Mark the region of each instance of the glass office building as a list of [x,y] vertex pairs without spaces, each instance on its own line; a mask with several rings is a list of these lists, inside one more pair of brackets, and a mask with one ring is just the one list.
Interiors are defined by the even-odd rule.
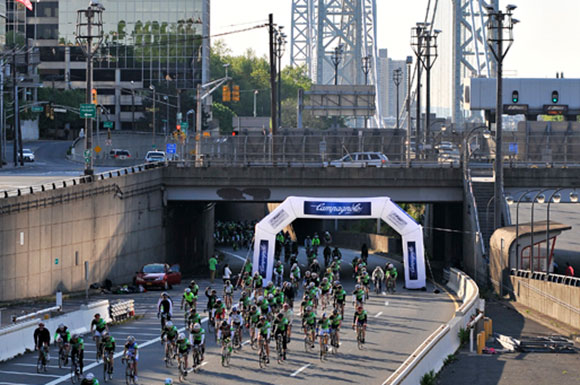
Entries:
[[[102,14],[104,37],[94,59],[93,81],[99,95],[99,102],[106,106],[110,113],[115,115],[116,128],[131,128],[131,106],[135,98],[130,91],[146,89],[152,84],[157,87],[165,85],[169,88],[180,90],[193,89],[202,78],[207,79],[209,75],[201,75],[209,68],[208,55],[201,52],[209,46],[203,44],[202,36],[209,31],[208,16],[204,16],[204,2],[206,7],[205,15],[209,15],[209,0],[99,0],[105,9]],[[75,37],[78,10],[87,8],[89,0],[41,0],[33,3],[34,11],[26,11],[25,33],[29,41],[40,50],[40,62],[37,71],[45,85],[66,89],[75,88],[85,88],[86,76],[86,58]],[[138,118],[143,116],[140,110],[141,99],[137,97]],[[9,9],[14,8],[14,0],[8,0]],[[14,25],[18,30],[22,30],[22,25]]]

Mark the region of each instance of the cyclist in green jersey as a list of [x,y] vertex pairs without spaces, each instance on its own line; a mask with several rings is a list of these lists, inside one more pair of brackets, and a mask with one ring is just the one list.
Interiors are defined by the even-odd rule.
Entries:
[[269,363],[269,356],[270,354],[269,343],[271,336],[271,325],[262,314],[258,323],[257,328],[257,332],[259,333],[258,340],[259,343],[264,343],[265,348],[267,357],[267,363]]
[[180,308],[183,309],[185,304],[187,312],[189,306],[189,308],[195,308],[196,306],[197,297],[192,291],[189,287],[187,287],[184,292],[181,301],[181,302]]
[[316,314],[313,310],[311,306],[308,306],[302,318],[302,324],[305,336],[308,337],[309,332],[310,334],[311,341],[315,341],[316,316]]
[[249,312],[249,325],[248,325],[250,332],[250,337],[252,341],[253,341],[256,336],[255,335],[255,331],[256,329],[262,314],[261,313],[260,309],[256,305],[252,305]]
[[242,283],[243,291],[249,294],[251,294],[253,286],[253,279],[249,272],[244,272],[242,278]]
[[304,315],[306,312],[306,308],[310,307],[314,307],[313,302],[308,294],[306,293],[304,296],[300,306],[300,314]]
[[189,353],[191,349],[192,346],[190,341],[186,338],[185,334],[181,333],[178,337],[176,345],[177,347],[177,352],[181,355],[183,355],[185,364],[185,371],[184,376],[187,376],[188,372],[187,370],[188,368],[188,361]]
[[355,327],[355,323],[358,327],[362,327],[363,333],[362,341],[364,344],[365,340],[366,332],[366,328],[368,317],[367,311],[363,309],[363,306],[358,306],[358,307],[354,315],[352,327],[354,331]]
[[80,384],[83,385],[99,385],[99,383],[98,379],[96,379],[93,373],[87,373],[84,377]]
[[329,317],[331,329],[336,332],[336,344],[337,349],[340,344],[339,332],[342,321],[342,317],[339,313],[337,309],[334,309],[330,317]]
[[173,325],[172,321],[168,321],[162,331],[161,338],[161,344],[163,345],[166,339],[169,344],[175,344],[176,340],[179,335],[179,331],[175,325]]
[[56,330],[54,339],[58,346],[63,349],[66,357],[65,362],[65,366],[68,362],[68,356],[70,349],[70,345],[71,335],[68,327],[61,323]]
[[354,292],[353,290],[353,305],[355,305],[355,308],[360,305],[362,305],[364,301],[365,293],[364,289],[363,288],[362,289],[360,284],[356,284]]
[[282,312],[278,313],[274,322],[274,335],[277,340],[278,335],[282,336],[283,360],[286,360],[287,343],[289,326],[289,320],[285,317]]
[[197,298],[199,291],[199,287],[196,283],[195,280],[192,280],[189,285],[189,287],[196,298]]
[[114,337],[109,334],[106,330],[103,334],[102,338],[103,352],[103,361],[105,357],[109,357],[110,359],[111,371],[113,368],[114,360],[113,358],[116,345],[116,343]]
[[254,275],[253,280],[253,287],[255,292],[254,295],[256,297],[262,295],[263,291],[263,278],[257,271]]
[[71,338],[71,359],[76,356],[78,359],[78,366],[80,373],[83,373],[84,363],[84,339],[77,334],[73,334]]
[[205,347],[205,330],[201,327],[200,323],[196,323],[193,327],[190,337],[192,341],[194,346],[199,346],[201,353],[201,361],[205,360],[204,359]]
[[329,318],[328,318],[326,313],[323,313],[322,316],[318,322],[318,331],[319,339],[321,350],[320,354],[322,357],[322,350],[324,346],[328,344],[328,340],[330,333],[330,327],[331,323]]
[[346,289],[345,291],[341,284],[338,284],[334,293],[335,307],[341,309],[341,313],[343,313],[344,306],[347,294]]
[[187,329],[191,332],[192,327],[197,323],[201,323],[201,316],[196,310],[196,308],[190,308],[189,311],[187,318]]
[[385,273],[386,277],[387,287],[392,287],[392,291],[395,292],[396,290],[396,282],[398,275],[397,269],[396,268],[392,263],[388,263],[386,267],[386,269]]

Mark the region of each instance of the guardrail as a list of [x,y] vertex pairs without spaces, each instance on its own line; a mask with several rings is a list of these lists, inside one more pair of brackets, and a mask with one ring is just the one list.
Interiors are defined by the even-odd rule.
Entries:
[[111,318],[114,322],[118,322],[133,317],[135,314],[134,300],[119,300],[116,302],[111,304],[109,308],[109,313]]
[[62,310],[61,306],[55,306],[53,307],[47,308],[31,313],[21,316],[18,317],[14,316],[12,318],[12,322],[17,323],[15,322],[19,322],[42,315],[48,313],[55,311],[60,311]]
[[461,328],[466,328],[473,315],[485,305],[479,299],[479,290],[475,282],[464,273],[456,269],[451,269],[447,286],[454,291],[463,303],[456,311],[454,317],[448,322],[439,326],[403,363],[382,385],[415,385],[419,384],[423,375],[432,370],[436,372],[442,368],[444,359],[458,349],[460,345],[458,334]]
[[580,277],[576,277],[557,274],[541,272],[533,272],[528,270],[524,270],[510,269],[510,275],[525,278],[556,283],[571,286],[580,287]]

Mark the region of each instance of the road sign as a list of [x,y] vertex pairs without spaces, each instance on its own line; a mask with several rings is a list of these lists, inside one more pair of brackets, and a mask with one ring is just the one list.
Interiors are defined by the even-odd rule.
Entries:
[[110,146],[112,145],[112,139],[106,139],[105,141],[105,145]]
[[94,104],[88,104],[84,103],[80,105],[80,109],[79,113],[81,118],[96,118],[96,105]]
[[58,113],[67,113],[67,109],[61,108],[52,108],[53,112]]
[[85,159],[86,157],[90,157],[91,153],[92,152],[88,149],[86,150],[84,150],[84,155]]
[[174,154],[176,153],[177,145],[174,143],[167,143],[166,146],[166,153],[169,154]]
[[59,263],[59,258],[55,258],[55,265],[58,265]]
[[509,145],[509,152],[513,154],[518,154],[518,143],[516,142],[510,142]]
[[101,152],[102,150],[102,148],[101,147],[97,145],[94,149],[94,150],[97,154]]
[[103,123],[103,127],[109,129],[113,128],[114,122],[112,121],[104,121]]
[[38,106],[34,105],[36,106],[32,106],[31,109],[32,112],[41,112],[43,111],[43,107],[42,106]]
[[181,127],[183,130],[187,130],[189,127],[189,126],[188,122],[185,122],[185,121],[181,123]]

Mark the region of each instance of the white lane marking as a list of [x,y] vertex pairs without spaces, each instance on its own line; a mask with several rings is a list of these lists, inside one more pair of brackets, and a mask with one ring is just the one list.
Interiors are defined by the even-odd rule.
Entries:
[[385,301],[385,306],[389,306],[389,302],[387,301]]
[[250,343],[250,340],[246,340],[248,341],[244,341],[242,344],[242,346],[246,345]]
[[24,372],[10,371],[0,370],[0,373],[4,374],[23,375],[29,376],[48,377],[56,378],[60,377],[58,375],[50,374],[46,374],[32,373]]
[[[70,379],[70,373],[54,380],[44,385],[54,385],[59,384]],[[150,340],[138,345],[141,350],[142,349],[148,346],[160,341],[160,336]],[[89,370],[102,364],[102,362],[94,363],[84,367],[85,372]],[[114,359],[121,358],[124,352],[119,352],[114,354]],[[201,321],[203,323],[208,321],[208,317],[204,317]],[[182,328],[177,331],[184,332],[186,328]],[[54,377],[59,377],[57,376],[51,376]]]
[[[205,366],[205,365],[209,362],[205,361],[203,362],[198,366],[201,367]],[[186,371],[189,373],[190,373],[194,371],[194,368],[191,368]]]
[[232,256],[236,258],[245,262],[246,260],[246,258],[244,258],[236,254],[231,253],[231,252],[221,250],[219,250],[225,254]]
[[25,384],[17,383],[1,382],[0,381],[0,385],[27,385]]
[[373,317],[377,318],[379,317],[384,313],[382,311],[378,313]]
[[297,370],[290,375],[291,377],[295,377],[296,376],[303,371],[312,365],[313,364],[307,364]]
[[[38,366],[36,364],[28,363],[14,363],[11,365],[20,366],[30,367],[34,367]],[[67,369],[65,368],[59,368],[58,366],[48,365],[47,364],[47,368],[62,369]]]

